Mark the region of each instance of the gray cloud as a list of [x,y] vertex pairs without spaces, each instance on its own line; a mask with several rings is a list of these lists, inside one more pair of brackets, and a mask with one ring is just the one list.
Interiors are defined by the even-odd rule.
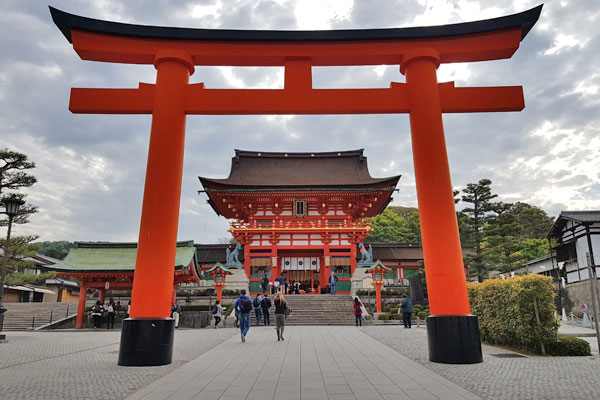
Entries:
[[[0,20],[0,144],[27,153],[38,165],[34,172],[40,182],[30,189],[29,200],[41,208],[28,225],[18,226],[16,234],[39,233],[43,240],[137,240],[151,116],[75,115],[68,111],[70,87],[136,87],[139,82],[154,82],[154,67],[81,61],[52,22],[45,3],[6,0]],[[453,184],[459,188],[488,176],[504,202],[518,200],[538,204],[553,215],[566,208],[600,208],[598,96],[600,77],[594,69],[600,63],[598,25],[589,21],[599,15],[592,2],[546,3],[542,17],[511,60],[467,64],[468,78],[457,69],[456,86],[523,85],[527,107],[522,112],[445,115],[444,120]],[[364,148],[373,177],[403,175],[393,204],[416,206],[408,115],[352,115],[344,116],[189,116],[187,123],[179,238],[211,242],[226,236],[227,222],[216,215],[197,191],[201,189],[196,176],[226,177],[234,148],[269,151],[326,151]],[[51,5],[79,15],[141,24],[209,28],[272,29],[303,29],[296,20],[293,1],[103,1],[95,2],[58,0]],[[419,16],[436,12],[417,1],[356,1],[347,16],[334,17],[330,25],[335,29],[411,26]],[[314,87],[388,87],[390,81],[404,82],[396,66],[384,67],[314,68]],[[232,87],[239,81],[246,87],[282,87],[282,69],[198,67],[190,82],[204,82],[209,88]],[[505,15],[523,10],[507,0],[494,2],[495,16]],[[464,11],[457,2],[446,16],[448,22],[464,22]],[[481,2],[481,12],[488,13],[487,3]],[[536,6],[536,2],[527,2],[523,7]]]

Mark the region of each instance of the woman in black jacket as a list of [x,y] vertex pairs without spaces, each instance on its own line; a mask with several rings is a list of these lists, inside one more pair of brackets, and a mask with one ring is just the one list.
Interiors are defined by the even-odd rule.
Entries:
[[281,292],[278,292],[275,297],[274,301],[276,322],[276,328],[278,339],[278,341],[284,340],[283,335],[286,313],[287,315],[287,304],[283,295]]

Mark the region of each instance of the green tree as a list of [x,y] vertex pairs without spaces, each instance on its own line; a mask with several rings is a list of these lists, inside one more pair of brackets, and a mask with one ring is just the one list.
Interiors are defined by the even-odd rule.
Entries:
[[371,219],[371,228],[374,230],[366,237],[365,242],[413,242],[417,240],[417,236],[412,232],[406,220],[387,208],[381,213],[381,214]]
[[483,178],[477,183],[469,183],[466,188],[462,190],[461,200],[472,205],[464,208],[461,212],[469,216],[467,230],[466,234],[469,238],[475,254],[471,256],[465,257],[468,264],[476,271],[479,282],[483,282],[486,271],[486,265],[483,256],[482,244],[484,241],[484,233],[483,231],[487,218],[494,209],[494,204],[491,200],[498,196],[491,193],[491,180]]
[[38,252],[41,254],[58,259],[64,259],[68,253],[71,248],[74,247],[74,243],[66,241],[47,241],[41,242],[41,246]]
[[[24,199],[25,195],[18,190],[30,187],[37,182],[36,178],[25,171],[35,168],[35,163],[29,161],[27,155],[18,152],[12,151],[7,148],[2,148],[0,151],[0,195],[5,195],[10,191],[12,195]],[[13,224],[23,224],[28,222],[28,217],[37,211],[37,207],[31,205],[27,203],[20,207],[19,212],[13,220]],[[0,226],[7,226],[8,219],[4,214],[0,220]]]
[[485,228],[484,258],[487,265],[491,268],[505,272],[515,270],[528,261],[549,254],[549,245],[545,237],[553,223],[552,219],[543,210],[525,203],[506,203],[500,202],[495,205],[494,210],[496,214],[488,218]]
[[[29,161],[27,155],[3,147],[0,151],[0,196],[5,196],[9,194],[23,200],[26,196],[21,190],[30,187],[37,182],[36,178],[26,171],[35,168],[35,163]],[[0,241],[5,254],[8,254],[8,265],[5,271],[3,263],[0,281],[4,281],[6,273],[11,273],[16,274],[25,267],[34,263],[24,261],[24,258],[35,254],[35,247],[30,243],[39,237],[35,235],[18,237],[20,236],[11,237],[10,243],[6,243],[5,239]],[[37,207],[26,203],[19,208],[19,212],[13,219],[13,224],[24,224],[28,222],[28,217],[37,211]],[[8,223],[8,217],[4,213],[0,219],[0,226],[6,226]]]

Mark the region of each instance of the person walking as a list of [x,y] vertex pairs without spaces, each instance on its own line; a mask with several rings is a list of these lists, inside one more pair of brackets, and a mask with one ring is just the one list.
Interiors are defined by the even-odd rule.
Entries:
[[269,281],[266,275],[265,274],[261,281],[261,287],[264,294],[267,294],[269,290]]
[[92,314],[94,326],[94,330],[95,329],[101,328],[100,327],[102,316],[104,312],[104,308],[102,304],[98,299],[92,309]]
[[276,322],[276,329],[279,342],[280,341],[284,340],[283,335],[285,323],[285,319],[287,312],[287,304],[283,295],[281,292],[278,292],[275,297],[274,301]]
[[411,323],[413,308],[413,304],[411,299],[405,294],[402,295],[403,299],[401,303],[401,311],[402,309],[404,328],[411,328]]
[[280,287],[282,292],[287,294],[288,287],[286,275],[281,275],[280,278]]
[[213,307],[212,311],[212,315],[215,320],[214,330],[215,328],[216,330],[219,323],[220,323],[223,310],[223,308],[221,305],[219,300],[216,300],[215,304]]
[[330,286],[330,293],[331,295],[335,295],[336,293],[336,284],[338,280],[337,276],[334,275],[336,274],[332,272],[329,282]]
[[279,292],[280,286],[280,279],[278,278],[274,280],[274,284],[273,285],[275,294],[277,294]]
[[242,289],[240,292],[240,295],[235,304],[235,309],[239,316],[239,323],[241,334],[241,341],[245,343],[246,336],[249,330],[250,326],[250,313],[253,308],[253,304],[251,298],[246,294],[246,290]]
[[181,314],[181,308],[178,302],[176,300],[176,303],[171,305],[171,317],[175,319],[174,320],[175,328],[178,328]]
[[260,325],[262,317],[262,309],[261,305],[262,301],[262,296],[259,292],[259,295],[258,293],[253,301],[253,306],[255,314],[256,324],[256,325]]
[[359,297],[355,297],[354,299],[353,306],[355,318],[356,327],[362,327],[362,304],[358,298]]
[[268,298],[268,294],[265,293],[264,297],[261,304],[264,324],[265,326],[270,325],[270,308],[272,304],[271,303],[270,299]]
[[115,315],[116,315],[114,302],[111,298],[107,307],[108,318],[107,325],[107,329],[113,329],[114,327]]

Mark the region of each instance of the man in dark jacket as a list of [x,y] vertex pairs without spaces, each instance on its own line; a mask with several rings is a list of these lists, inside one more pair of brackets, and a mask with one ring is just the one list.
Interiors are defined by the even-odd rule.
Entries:
[[413,304],[411,299],[405,294],[404,293],[403,298],[403,299],[401,303],[401,309],[403,316],[404,329],[405,328],[411,328],[411,317],[413,310]]
[[253,308],[252,299],[246,294],[246,290],[242,289],[240,292],[240,295],[235,304],[235,310],[239,315],[239,321],[241,333],[241,338],[242,342],[244,342],[250,326],[250,313]]
[[261,304],[263,315],[264,325],[270,325],[270,312],[271,302],[269,298],[268,299],[268,294],[265,294]]

